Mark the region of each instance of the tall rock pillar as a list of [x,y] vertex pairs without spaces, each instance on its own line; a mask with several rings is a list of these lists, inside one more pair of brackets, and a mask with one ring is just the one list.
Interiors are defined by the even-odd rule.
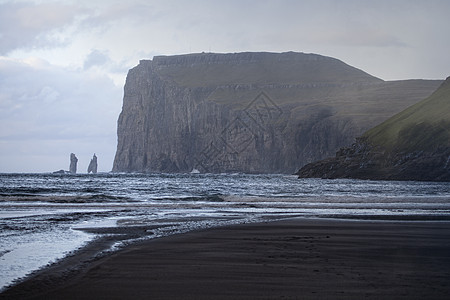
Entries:
[[87,169],[88,174],[92,172],[94,174],[98,173],[97,172],[97,157],[94,152],[93,158],[92,158],[88,167],[88,171]]
[[70,165],[69,172],[73,174],[76,174],[77,170],[77,164],[78,160],[74,153],[71,153],[70,158]]

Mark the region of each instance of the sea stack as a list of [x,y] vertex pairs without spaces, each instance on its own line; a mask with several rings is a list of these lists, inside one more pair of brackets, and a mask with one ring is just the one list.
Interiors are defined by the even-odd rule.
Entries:
[[77,170],[77,164],[78,160],[75,154],[73,153],[71,153],[70,158],[70,165],[69,172],[73,174],[76,174]]
[[88,174],[92,172],[94,174],[98,173],[97,172],[97,157],[94,152],[94,154],[93,157],[90,162],[88,168],[87,172]]

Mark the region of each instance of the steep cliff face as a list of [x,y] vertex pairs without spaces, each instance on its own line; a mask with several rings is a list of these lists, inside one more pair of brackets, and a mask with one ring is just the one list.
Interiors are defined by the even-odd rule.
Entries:
[[118,143],[113,172],[189,172],[194,169],[205,172],[292,173],[304,164],[329,156],[369,128],[427,96],[439,85],[440,81],[413,80],[409,81],[385,82],[335,59],[318,55],[288,52],[279,54],[273,53],[197,54],[155,57],[151,60],[142,60],[139,65],[129,71],[124,92],[123,108],[118,121]]
[[331,158],[309,164],[300,169],[297,174],[302,178],[312,177],[329,178],[352,178],[382,180],[406,180],[429,181],[450,181],[450,76],[431,96],[401,112],[377,126],[369,130],[350,147],[342,148]]

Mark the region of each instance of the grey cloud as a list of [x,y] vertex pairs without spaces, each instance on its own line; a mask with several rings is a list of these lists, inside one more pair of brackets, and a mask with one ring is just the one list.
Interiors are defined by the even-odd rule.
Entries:
[[87,56],[85,60],[83,65],[84,69],[88,69],[94,66],[101,66],[111,62],[111,60],[107,54],[106,53],[96,49],[93,49]]
[[68,5],[57,3],[43,3],[39,4],[21,2],[17,3],[6,3],[0,4],[0,54],[6,54],[16,49],[37,46],[44,46],[64,44],[64,41],[54,35],[55,31],[61,30],[73,23],[77,15],[83,12],[83,9],[73,5]]
[[[312,52],[335,57],[384,79],[429,78],[445,78],[448,74],[449,57],[447,53],[450,46],[447,32],[450,27],[450,1],[387,0],[371,1],[345,0],[289,1],[212,0],[170,1],[132,0],[128,1],[116,0],[101,1],[75,0],[20,2],[0,0],[0,53],[24,57],[40,55],[53,62],[75,66],[76,70],[59,67],[38,60],[25,62],[0,57],[0,169],[4,171],[7,165],[19,164],[23,160],[39,157],[38,161],[51,161],[56,152],[63,152],[62,157],[66,160],[66,152],[78,153],[96,151],[100,140],[103,148],[102,161],[109,156],[111,164],[116,144],[116,122],[121,106],[122,87],[116,87],[107,77],[113,78],[121,84],[126,72],[143,58],[151,59],[153,55],[208,51],[219,52],[260,51],[297,51]],[[50,48],[65,45],[59,49]]]
[[131,24],[139,25],[148,24],[149,21],[158,19],[158,9],[149,3],[150,1],[109,1],[102,4],[96,9],[92,9],[80,25],[83,30],[96,30],[101,32],[109,30],[111,25],[119,24],[122,22],[126,22],[128,27]]
[[97,49],[93,49],[86,57],[83,64],[83,69],[86,71],[90,69],[95,67],[100,69],[104,72],[112,74],[122,75],[122,76],[126,74],[129,69],[136,63],[136,59],[131,64],[125,60],[122,60],[118,62],[111,59],[107,51],[101,51]]
[[[11,158],[21,149],[21,156],[30,158],[36,155],[47,156],[42,157],[42,161],[50,160],[51,156],[58,155],[65,156],[67,151],[82,153],[96,151],[102,154],[104,158],[108,157],[108,161],[104,160],[103,168],[109,168],[114,154],[116,139],[115,127],[121,104],[121,88],[115,86],[111,80],[105,76],[83,71],[76,71],[51,65],[38,60],[22,62],[0,57],[0,125],[0,171],[9,171],[5,166],[10,165],[14,168]],[[45,166],[39,161],[33,166],[41,171],[46,171]],[[70,144],[73,150],[67,149]],[[21,164],[20,160],[14,163]]]
[[[3,79],[0,83],[0,114],[2,126],[1,127],[0,138],[8,138],[24,136],[39,138],[44,138],[53,136],[60,137],[67,137],[67,132],[72,137],[82,137],[88,135],[103,135],[114,131],[114,124],[117,117],[117,112],[120,108],[120,89],[113,84],[107,77],[97,77],[91,74],[78,71],[73,71],[49,65],[44,68],[33,62],[29,63],[17,62],[12,61],[7,64],[0,64],[0,75]],[[17,76],[9,74],[22,74]],[[108,121],[108,125],[102,123]],[[115,98],[116,102],[111,101]]]

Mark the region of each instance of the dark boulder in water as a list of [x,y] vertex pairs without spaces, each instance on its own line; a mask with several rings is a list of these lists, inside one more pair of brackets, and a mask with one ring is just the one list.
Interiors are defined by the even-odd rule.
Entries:
[[61,170],[55,171],[54,170],[53,174],[67,174],[71,172],[67,171],[66,171],[62,169]]

